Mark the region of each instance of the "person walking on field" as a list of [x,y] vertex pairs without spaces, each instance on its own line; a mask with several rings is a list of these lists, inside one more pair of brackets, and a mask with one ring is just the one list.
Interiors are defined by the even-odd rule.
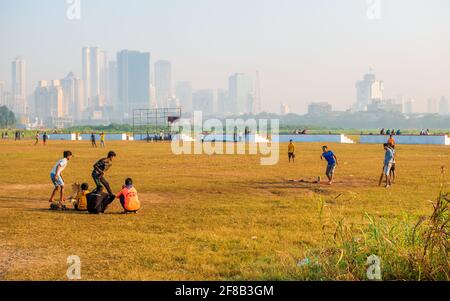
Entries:
[[105,147],[105,134],[103,131],[100,135],[100,147],[103,148]]
[[295,163],[295,145],[293,144],[293,140],[291,139],[289,144],[288,147],[288,152],[289,164],[291,161],[291,157],[292,159],[292,163]]
[[38,145],[39,141],[39,131],[37,131],[35,135],[35,145]]
[[91,143],[92,147],[96,147],[95,148],[97,147],[96,143],[96,139],[95,134],[93,131],[91,134]]
[[43,145],[45,146],[47,142],[48,138],[48,136],[46,132],[44,132],[43,137],[42,141],[43,139]]
[[328,183],[330,186],[333,182],[334,175],[335,169],[338,164],[338,161],[336,156],[330,149],[329,151],[327,146],[323,146],[322,149],[322,154],[320,158],[323,160],[325,158],[327,162],[326,175],[329,181]]
[[388,188],[391,186],[391,179],[390,174],[394,157],[394,153],[387,143],[386,142],[383,146],[385,151],[385,156],[383,164],[383,172],[380,178],[379,182],[379,186],[381,186],[384,177],[386,178],[386,182],[385,187]]
[[65,201],[64,196],[64,184],[65,186],[64,179],[62,173],[67,166],[68,165],[68,161],[72,158],[72,152],[70,151],[64,151],[63,155],[63,159],[59,160],[53,168],[50,173],[50,175],[54,188],[50,197],[49,202],[52,203],[58,190],[60,191],[60,198],[59,202],[58,207],[62,207],[63,202]]
[[112,160],[116,157],[116,153],[114,151],[110,151],[107,156],[106,158],[103,158],[98,161],[94,164],[92,173],[92,177],[97,187],[104,186],[110,195],[114,195],[114,194],[111,189],[109,184],[105,177],[105,173],[109,170],[112,165]]

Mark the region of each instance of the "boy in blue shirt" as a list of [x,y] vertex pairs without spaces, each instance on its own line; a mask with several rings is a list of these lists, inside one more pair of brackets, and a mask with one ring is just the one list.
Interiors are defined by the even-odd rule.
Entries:
[[383,172],[380,178],[379,182],[379,186],[381,186],[382,181],[385,176],[386,178],[386,183],[385,187],[388,188],[391,186],[391,177],[390,175],[393,163],[394,163],[394,151],[386,142],[383,146],[385,151],[385,155],[383,165]]
[[323,160],[325,158],[327,162],[326,175],[329,180],[328,184],[331,185],[333,181],[333,180],[335,169],[338,163],[337,157],[335,155],[330,149],[329,151],[327,146],[323,146],[322,149],[323,152],[320,158]]

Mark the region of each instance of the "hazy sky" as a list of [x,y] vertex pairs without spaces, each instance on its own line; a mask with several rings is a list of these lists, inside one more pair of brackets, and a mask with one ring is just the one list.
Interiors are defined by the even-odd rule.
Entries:
[[69,5],[66,0],[0,0],[0,79],[10,84],[11,62],[18,54],[26,58],[28,71],[28,92],[32,92],[38,80],[62,78],[71,70],[81,77],[81,46],[98,46],[108,51],[112,58],[119,49],[130,49],[151,52],[152,65],[158,59],[172,60],[174,81],[189,80],[195,89],[210,88],[226,88],[228,76],[236,72],[253,74],[259,69],[264,110],[278,112],[281,101],[290,105],[294,112],[302,113],[311,101],[329,101],[338,109],[345,109],[355,102],[355,83],[371,67],[384,82],[386,95],[392,97],[399,95],[415,98],[423,110],[426,97],[450,96],[450,0],[381,0],[380,20],[368,18],[368,8],[374,0],[152,0],[81,0],[81,19],[69,20],[65,14]]

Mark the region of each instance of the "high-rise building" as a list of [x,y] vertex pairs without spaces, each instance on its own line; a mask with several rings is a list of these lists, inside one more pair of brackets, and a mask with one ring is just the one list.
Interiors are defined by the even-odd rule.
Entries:
[[164,60],[160,60],[155,63],[155,78],[156,100],[158,108],[163,108],[168,106],[168,101],[172,96],[172,82],[171,65],[170,61]]
[[308,114],[318,115],[322,115],[331,113],[332,111],[332,105],[327,102],[314,102],[308,105]]
[[252,78],[244,74],[237,73],[229,77],[229,90],[228,88],[229,96],[230,112],[226,112],[237,115],[249,113],[252,113],[250,108],[254,107],[253,106],[253,85]]
[[289,105],[282,103],[280,107],[280,115],[286,115],[292,112],[291,111],[291,110]]
[[14,113],[21,115],[25,115],[27,113],[26,92],[26,67],[25,60],[18,56],[12,63],[12,88],[11,90],[13,98],[12,105],[11,109],[12,109]]
[[152,84],[150,84],[150,104],[151,108],[155,109],[156,107],[157,109],[156,96],[156,90],[154,85]]
[[108,79],[106,99],[107,101],[106,105],[108,106],[112,106],[113,107],[118,106],[118,75],[118,71],[117,62],[115,61],[109,61],[108,70],[108,75],[107,77]]
[[37,117],[45,122],[52,118],[60,118],[64,117],[63,95],[63,91],[59,80],[53,80],[49,82],[47,81],[39,81],[37,88],[35,90],[34,94],[36,113]]
[[85,107],[91,108],[105,105],[108,88],[108,64],[107,53],[96,47],[82,47],[82,77],[84,85],[84,97]]
[[82,119],[82,114],[85,108],[83,98],[84,96],[83,81],[75,76],[71,71],[66,77],[61,80],[61,86],[63,93],[63,115],[71,117],[74,120],[78,121]]
[[449,103],[448,99],[444,96],[443,95],[440,99],[439,104],[439,114],[441,115],[445,115],[449,114]]
[[182,108],[183,112],[192,112],[192,86],[190,82],[183,81],[185,82],[181,82],[177,83],[176,90],[176,97],[179,99],[181,108]]
[[414,106],[415,100],[413,99],[408,99],[405,103],[404,109],[404,113],[409,115],[414,113]]
[[428,98],[427,101],[427,113],[431,114],[435,114],[439,111],[438,110],[437,100],[432,98]]
[[0,106],[4,106],[7,105],[5,99],[6,87],[6,83],[4,81],[0,81]]
[[201,90],[195,91],[192,95],[193,111],[202,111],[203,115],[206,116],[212,116],[214,112],[214,91],[211,89],[204,89],[206,90]]
[[217,94],[217,105],[216,112],[217,112],[219,116],[226,117],[226,112],[230,111],[227,108],[229,101],[228,91],[223,89],[218,89]]
[[146,109],[150,108],[150,53],[126,50],[122,50],[117,54],[118,76],[118,102],[119,106],[115,109],[124,116],[119,116],[126,119],[131,118],[134,109]]
[[379,101],[383,100],[384,85],[382,81],[376,80],[375,74],[370,73],[364,75],[364,79],[356,83],[357,96],[356,97],[357,99],[355,109],[359,111],[366,111],[368,105],[375,101]]

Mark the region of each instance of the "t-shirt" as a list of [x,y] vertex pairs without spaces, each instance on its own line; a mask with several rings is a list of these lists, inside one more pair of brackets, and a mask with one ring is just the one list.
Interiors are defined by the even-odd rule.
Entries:
[[87,191],[82,191],[78,192],[77,197],[76,195],[77,205],[77,209],[81,211],[86,211],[87,209],[87,197],[86,197],[90,192],[86,190]]
[[136,189],[132,186],[127,186],[129,187],[124,187],[116,196],[119,200],[123,195],[124,199],[124,206],[126,210],[131,211],[136,211],[140,209],[140,203]]
[[394,138],[389,138],[387,142],[387,143],[391,145],[395,145],[395,141]]
[[334,157],[334,153],[330,150],[331,151],[328,151],[322,154],[322,155],[327,161],[329,165],[332,165],[336,163],[336,161]]
[[[96,162],[93,167],[94,167],[93,174],[100,176],[101,174],[101,172],[105,172],[112,166],[112,162],[106,158],[103,158]],[[99,170],[101,171],[98,171]]]
[[385,154],[384,164],[386,165],[392,163],[393,163],[394,154],[392,149],[391,148],[387,148]]
[[68,163],[68,160],[66,158],[62,158],[64,159],[59,160],[56,164],[51,171],[51,173],[56,175],[56,173],[59,166],[60,168],[60,173],[64,170]]
[[288,153],[294,153],[295,149],[295,145],[292,143],[291,142],[288,146]]

